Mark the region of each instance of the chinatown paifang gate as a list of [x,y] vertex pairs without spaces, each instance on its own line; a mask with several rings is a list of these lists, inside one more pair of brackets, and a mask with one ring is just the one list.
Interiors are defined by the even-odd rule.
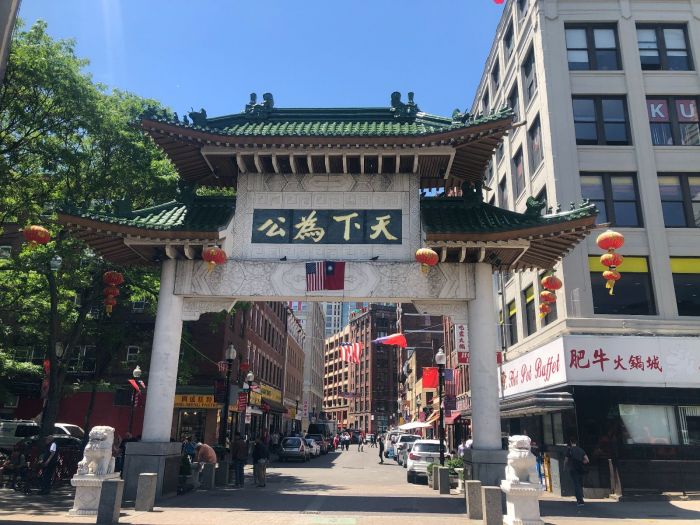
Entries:
[[[181,444],[170,442],[182,324],[205,313],[229,309],[235,301],[325,301],[414,302],[421,313],[450,316],[453,322],[468,324],[473,435],[473,477],[493,486],[502,477],[506,451],[502,451],[496,354],[499,345],[492,273],[497,270],[549,269],[594,228],[596,208],[585,204],[564,213],[542,216],[542,205],[531,199],[524,214],[507,211],[482,202],[482,178],[493,151],[511,127],[512,112],[506,109],[486,116],[456,113],[450,119],[421,112],[410,94],[407,103],[395,92],[388,108],[276,108],[269,93],[258,104],[254,94],[242,113],[210,119],[202,109],[181,122],[153,115],[143,117],[142,126],[174,163],[182,181],[178,200],[141,210],[131,210],[127,202],[119,202],[113,214],[66,207],[58,217],[63,225],[108,260],[124,265],[161,265],[161,283],[151,361],[142,442],[129,444],[125,463],[126,497],[133,497],[138,472],[159,472],[159,496],[175,492]],[[306,262],[345,261],[344,290],[307,292]],[[228,260],[210,272],[201,257],[203,248],[218,246],[228,254]],[[414,256],[421,247],[430,247],[439,254],[439,263],[423,273]],[[196,186],[222,186],[236,188],[236,197],[199,197],[195,193]]]

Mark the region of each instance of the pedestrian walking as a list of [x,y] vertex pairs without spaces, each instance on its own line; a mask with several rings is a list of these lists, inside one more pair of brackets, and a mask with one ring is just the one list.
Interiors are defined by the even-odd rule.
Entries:
[[459,458],[464,458],[466,449],[467,449],[466,442],[467,442],[466,438],[463,438],[461,443],[458,448],[458,452],[457,453]]
[[336,434],[333,439],[333,446],[334,450],[338,450],[339,443],[339,439],[338,434]]
[[234,463],[234,469],[235,487],[244,487],[244,467],[247,462],[248,456],[248,445],[241,435],[239,431],[235,433],[233,448],[232,451],[232,455]]
[[40,466],[42,470],[40,480],[41,490],[38,494],[49,494],[51,489],[54,475],[58,461],[57,446],[52,436],[47,436],[45,439],[45,444],[41,459]]
[[585,465],[589,464],[589,458],[583,449],[578,446],[575,438],[571,438],[569,446],[566,453],[566,462],[565,467],[568,472],[573,482],[575,495],[578,507],[584,505],[583,492],[583,479],[585,472]]
[[372,448],[376,448],[377,444],[377,439],[375,434],[372,434],[370,441],[370,447]]
[[360,433],[358,437],[358,452],[362,452],[363,451],[364,441],[364,434]]
[[378,441],[379,451],[380,464],[384,463],[383,458],[384,460],[384,440],[381,436]]
[[269,450],[264,442],[261,438],[257,438],[253,450],[254,476],[257,487],[266,487],[266,468],[269,457]]

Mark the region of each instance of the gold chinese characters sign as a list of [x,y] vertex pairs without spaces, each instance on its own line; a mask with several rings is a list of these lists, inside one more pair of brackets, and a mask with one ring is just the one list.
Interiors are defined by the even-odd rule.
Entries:
[[222,405],[214,401],[214,395],[183,394],[175,395],[175,408],[189,408],[212,409],[220,408]]
[[256,392],[250,392],[250,405],[259,406],[263,405],[262,404],[262,397],[260,393]]
[[286,210],[256,209],[253,216],[252,243],[309,244],[402,244],[402,210]]
[[260,392],[263,398],[275,402],[282,403],[282,395],[281,391],[271,386],[264,384],[260,384]]

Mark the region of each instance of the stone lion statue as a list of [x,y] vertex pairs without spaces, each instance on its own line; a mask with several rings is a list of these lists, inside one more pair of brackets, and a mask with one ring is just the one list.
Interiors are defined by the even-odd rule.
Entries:
[[531,439],[527,436],[521,435],[509,436],[509,451],[507,457],[507,465],[505,471],[506,480],[513,482],[526,482],[539,484],[540,480],[536,468],[536,460],[534,455],[530,452],[531,446]]
[[79,462],[77,472],[80,475],[92,475],[103,476],[114,472],[114,459],[112,456],[112,449],[114,438],[114,428],[107,426],[94,426],[89,433],[89,440],[84,452],[84,458]]

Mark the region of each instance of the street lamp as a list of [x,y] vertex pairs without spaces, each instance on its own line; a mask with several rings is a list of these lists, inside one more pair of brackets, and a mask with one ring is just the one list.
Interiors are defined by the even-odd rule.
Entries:
[[59,270],[62,264],[62,258],[58,255],[57,254],[53,256],[49,262],[49,266],[51,271],[56,272]]
[[297,427],[297,423],[298,421],[300,425],[300,422],[298,412],[298,408],[300,399],[301,398],[297,395],[295,399],[295,417],[294,428],[295,432],[296,432],[300,431],[300,427],[298,430]]
[[439,429],[438,433],[440,457],[440,465],[444,467],[445,457],[444,443],[445,437],[443,401],[444,377],[444,367],[446,363],[446,354],[441,346],[434,358],[439,370],[439,388],[438,392],[439,402]]
[[[133,424],[134,410],[136,399],[137,393],[135,387],[132,391],[130,414],[128,429],[128,432],[131,433]],[[142,371],[138,364],[132,372],[132,377],[137,380],[142,376]]]
[[[251,394],[254,378],[254,374],[250,370],[246,376],[247,392],[247,397],[246,414],[251,408],[250,406],[251,402]],[[252,410],[251,413],[251,420],[250,424],[252,430]],[[245,424],[245,417],[244,419],[244,426]]]
[[232,343],[227,346],[225,356],[227,364],[226,373],[225,398],[223,409],[223,414],[219,437],[219,444],[225,447],[226,445],[226,439],[228,435],[228,421],[230,398],[230,387],[232,366],[237,354],[234,346]]

